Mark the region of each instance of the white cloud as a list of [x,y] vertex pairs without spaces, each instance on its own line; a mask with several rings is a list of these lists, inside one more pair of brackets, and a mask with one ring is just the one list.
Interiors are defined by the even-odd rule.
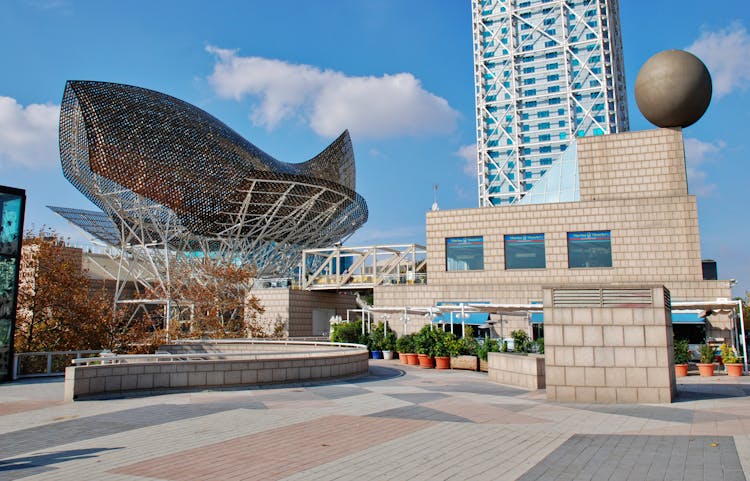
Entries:
[[55,164],[59,158],[58,147],[58,134],[59,106],[40,104],[31,104],[24,107],[11,97],[0,96],[0,166],[20,165],[27,167],[45,167]]
[[746,90],[750,85],[750,36],[745,28],[740,23],[734,23],[727,28],[717,31],[704,31],[701,35],[687,50],[699,57],[707,66],[712,77],[714,93],[719,98],[728,94],[736,89]]
[[460,147],[454,154],[463,159],[464,161],[463,169],[464,173],[471,176],[475,176],[478,174],[477,169],[477,155],[476,144],[469,144]]
[[688,181],[691,192],[698,195],[707,196],[712,194],[716,188],[716,184],[707,182],[707,173],[703,168],[703,164],[712,162],[725,146],[724,141],[719,141],[715,143],[704,142],[694,138],[686,138],[684,142]]
[[336,71],[320,69],[314,66],[288,63],[280,60],[238,56],[237,51],[208,46],[206,50],[217,57],[214,70],[207,80],[220,97],[239,100],[248,95],[259,98],[259,104],[253,106],[249,119],[256,125],[272,130],[283,120],[294,119],[307,123],[319,135],[333,137],[348,128],[357,136],[377,138],[408,135],[418,135],[453,132],[459,115],[445,100],[423,89],[419,80],[409,73],[401,73],[376,77],[352,77]]

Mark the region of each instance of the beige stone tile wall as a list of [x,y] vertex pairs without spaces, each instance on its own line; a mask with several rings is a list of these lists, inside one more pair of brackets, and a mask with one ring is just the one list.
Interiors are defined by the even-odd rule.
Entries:
[[[587,283],[695,281],[703,280],[695,198],[691,196],[667,197],[576,202],[539,205],[522,205],[497,208],[469,209],[427,214],[428,284],[464,284],[467,289],[476,284],[504,284]],[[567,232],[607,230],[611,232],[612,268],[568,268]],[[545,238],[546,269],[505,269],[504,235],[543,233]],[[484,236],[484,271],[447,271],[445,263],[445,238],[465,236]]]
[[531,354],[527,355],[488,352],[488,376],[490,380],[503,384],[518,386],[527,389],[541,389],[545,388],[545,360],[544,356]]
[[96,366],[74,366],[66,368],[65,379],[65,401],[71,401],[93,395],[138,391],[158,391],[168,389],[191,389],[213,387],[281,383],[349,376],[366,373],[369,367],[367,350],[353,350],[349,353],[292,355],[282,359],[254,359],[186,361],[178,362],[102,365]]
[[671,403],[676,391],[672,354],[672,333],[671,318],[664,302],[664,287],[651,288],[653,303],[648,307],[558,307],[553,304],[553,288],[545,288],[545,363],[547,399],[560,402],[631,403]]
[[[541,301],[542,286],[571,284],[624,285],[651,283],[666,286],[672,293],[672,300],[711,300],[731,297],[730,281],[703,281],[696,200],[687,190],[682,134],[679,129],[659,129],[578,139],[581,201],[538,205],[519,205],[429,212],[426,219],[428,284],[423,286],[382,286],[375,289],[375,306],[418,306],[433,305],[439,301],[487,301],[499,303],[528,303]],[[612,268],[568,268],[567,232],[606,230],[611,231]],[[545,233],[546,269],[505,270],[504,235]],[[465,236],[484,236],[484,269],[479,271],[447,272],[445,260],[445,238]],[[728,317],[716,316],[711,319],[712,335],[726,333],[730,323]],[[525,328],[527,324],[511,321],[508,329]]]
[[309,291],[281,288],[255,288],[250,292],[257,297],[266,311],[259,318],[270,325],[279,319],[287,322],[287,332],[290,337],[308,337],[313,336],[313,309],[323,308],[335,309],[336,314],[345,318],[347,309],[357,309],[354,294],[323,291]]
[[582,201],[593,200],[669,196],[683,196],[688,194],[682,131],[678,129],[657,129],[602,136],[587,137],[577,139],[581,196]]

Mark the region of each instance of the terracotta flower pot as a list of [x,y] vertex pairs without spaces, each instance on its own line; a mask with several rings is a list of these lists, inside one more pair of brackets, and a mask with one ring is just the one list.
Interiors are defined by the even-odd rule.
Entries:
[[410,365],[419,365],[418,356],[416,353],[404,353],[407,358],[407,364]]
[[436,369],[450,369],[451,359],[449,356],[441,356],[437,357],[436,355],[435,360],[435,365]]
[[401,364],[408,364],[407,354],[405,353],[399,352],[398,355]]
[[725,364],[728,376],[737,377],[742,376],[743,374],[743,364],[739,363],[734,363],[730,364]]
[[426,354],[418,354],[419,364],[420,368],[434,368],[434,358],[433,358]]
[[676,377],[684,377],[688,375],[688,369],[689,365],[687,364],[676,364],[674,365]]
[[711,363],[706,364],[700,363],[698,363],[698,367],[700,375],[700,376],[705,377],[710,377],[714,375],[715,364]]

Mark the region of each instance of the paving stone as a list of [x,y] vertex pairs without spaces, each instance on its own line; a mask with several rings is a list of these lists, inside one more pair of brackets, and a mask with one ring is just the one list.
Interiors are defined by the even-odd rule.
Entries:
[[472,422],[471,420],[434,409],[417,405],[402,407],[382,411],[377,413],[369,414],[370,417],[395,418],[417,420],[424,420],[450,422]]
[[113,481],[209,479],[281,479],[296,480],[404,479],[511,480],[519,479],[580,480],[745,480],[744,469],[750,469],[750,378],[714,377],[709,383],[696,377],[679,382],[680,401],[669,406],[564,404],[547,402],[543,391],[526,391],[490,382],[485,374],[467,371],[443,371],[406,368],[387,361],[373,361],[369,375],[345,380],[257,387],[162,393],[62,404],[62,382],[0,384],[0,436],[0,479],[39,481]]
[[[574,474],[574,479],[598,479],[644,481],[675,479],[686,479],[720,481],[731,479],[745,479],[732,436],[663,436],[641,435],[605,435],[575,434],[552,453],[518,479],[522,481],[532,481],[552,476],[558,479],[568,479],[570,474]],[[602,456],[603,449],[614,442],[620,443],[625,440],[621,450],[609,451],[606,456]],[[673,457],[684,459],[686,454],[691,463],[671,466],[678,469],[669,469],[670,461]],[[602,462],[610,465],[606,471],[601,468]]]

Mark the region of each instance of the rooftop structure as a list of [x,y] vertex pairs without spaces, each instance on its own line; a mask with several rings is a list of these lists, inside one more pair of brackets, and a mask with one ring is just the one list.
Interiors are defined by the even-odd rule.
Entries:
[[491,206],[517,203],[534,186],[557,161],[576,137],[608,134],[628,130],[628,116],[617,0],[587,0],[576,2],[564,0],[472,0],[477,136],[479,206]]
[[167,298],[169,291],[169,264],[201,257],[253,266],[259,276],[288,274],[298,263],[302,249],[328,246],[349,236],[368,219],[365,200],[355,192],[355,170],[353,150],[348,132],[344,132],[324,151],[305,163],[291,164],[274,159],[205,111],[168,95],[138,87],[102,82],[68,81],[65,88],[60,117],[60,149],[63,172],[68,180],[103,211],[100,213],[58,208],[53,209],[103,242],[121,249],[121,258],[150,267],[150,276],[156,278]]

